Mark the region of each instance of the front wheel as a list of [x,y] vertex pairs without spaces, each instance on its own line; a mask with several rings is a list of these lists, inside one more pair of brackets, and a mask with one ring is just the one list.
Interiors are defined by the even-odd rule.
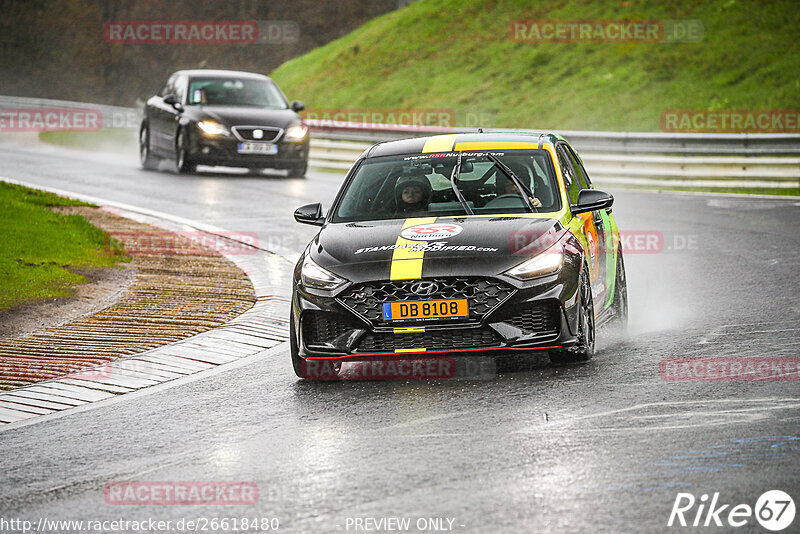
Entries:
[[157,170],[160,160],[160,159],[152,154],[150,147],[150,136],[149,127],[143,126],[140,131],[139,142],[140,163],[143,169],[148,170]]
[[299,164],[290,167],[288,174],[289,178],[300,178],[304,177],[307,171],[308,162],[307,160]]
[[568,348],[550,351],[551,362],[556,364],[584,362],[591,359],[595,350],[595,326],[593,300],[588,270],[584,265],[581,275],[579,286],[577,339],[575,345]]
[[175,161],[177,172],[183,174],[194,173],[196,170],[196,164],[193,163],[190,158],[186,146],[186,140],[184,130],[180,129],[176,140],[175,157]]

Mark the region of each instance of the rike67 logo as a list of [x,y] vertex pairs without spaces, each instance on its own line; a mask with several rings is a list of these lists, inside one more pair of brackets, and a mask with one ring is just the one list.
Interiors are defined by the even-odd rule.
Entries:
[[795,517],[795,504],[791,496],[780,490],[770,490],[762,494],[757,500],[754,507],[744,503],[734,505],[720,502],[720,495],[717,491],[711,496],[703,493],[698,500],[692,493],[678,493],[674,503],[666,526],[717,527],[737,528],[747,525],[752,522],[753,517],[765,529],[775,532],[782,531],[792,524]]

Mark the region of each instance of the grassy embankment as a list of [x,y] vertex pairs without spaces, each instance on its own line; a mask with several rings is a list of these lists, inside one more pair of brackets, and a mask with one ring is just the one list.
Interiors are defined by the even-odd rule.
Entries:
[[88,278],[72,270],[112,266],[120,261],[127,261],[126,257],[119,254],[119,247],[109,247],[109,239],[106,233],[92,225],[79,215],[63,215],[52,212],[48,207],[59,206],[90,205],[77,201],[64,198],[45,192],[0,182],[0,226],[3,230],[0,234],[0,310],[11,308],[30,301],[71,296],[75,285],[85,282]]
[[[374,19],[342,38],[283,64],[271,74],[289,96],[303,99],[311,112],[318,110],[357,109],[361,110],[452,109],[459,126],[474,126],[564,130],[659,131],[662,113],[668,110],[797,110],[800,106],[800,42],[796,38],[796,28],[800,26],[800,10],[793,0],[771,3],[731,0],[700,2],[693,0],[648,0],[608,3],[587,0],[569,0],[532,6],[526,1],[477,0],[467,3],[456,0],[426,0]],[[703,40],[692,43],[646,42],[614,43],[535,43],[514,41],[508,31],[513,20],[637,20],[695,20],[703,24]],[[676,184],[676,189],[800,196],[800,188],[689,188]]]
[[[646,0],[619,2],[597,2],[593,0],[565,0],[532,6],[528,0],[509,1],[487,0],[424,0],[374,19],[344,37],[285,63],[271,74],[288,96],[304,100],[310,111],[317,109],[361,108],[372,109],[452,109],[460,119],[480,114],[493,119],[487,126],[567,130],[659,131],[662,111],[678,109],[800,109],[800,42],[797,38],[800,10],[794,0],[767,2],[732,0]],[[511,22],[519,20],[697,20],[703,24],[703,39],[695,43],[644,42],[614,43],[545,43],[515,42],[508,33]]]

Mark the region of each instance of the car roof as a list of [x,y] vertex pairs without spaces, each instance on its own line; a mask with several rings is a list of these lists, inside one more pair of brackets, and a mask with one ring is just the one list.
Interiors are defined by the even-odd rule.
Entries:
[[470,150],[527,150],[541,148],[544,143],[554,144],[558,141],[565,141],[564,137],[551,132],[495,132],[487,133],[477,132],[439,135],[426,137],[419,137],[378,143],[364,153],[364,157],[375,157],[391,155],[431,153]]
[[178,71],[174,74],[186,75],[190,77],[224,78],[248,78],[253,79],[268,80],[269,78],[263,74],[241,71],[209,69],[194,69],[190,70],[184,70]]

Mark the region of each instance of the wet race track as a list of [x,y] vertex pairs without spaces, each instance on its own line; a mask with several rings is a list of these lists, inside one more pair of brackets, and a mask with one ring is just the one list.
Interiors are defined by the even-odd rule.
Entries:
[[[0,517],[101,520],[122,519],[278,518],[281,531],[368,531],[387,518],[410,518],[411,528],[460,532],[519,531],[664,531],[678,493],[718,495],[718,505],[753,504],[766,490],[796,491],[800,473],[800,391],[796,379],[682,381],[679,358],[797,358],[800,349],[798,285],[800,202],[792,200],[607,190],[615,194],[614,214],[622,230],[661,235],[660,246],[626,251],[631,329],[624,340],[599,332],[599,351],[588,364],[554,368],[543,361],[528,368],[475,379],[428,382],[364,382],[306,383],[295,379],[287,347],[181,384],[120,397],[117,402],[0,432]],[[329,206],[343,175],[312,172],[304,179],[212,173],[190,176],[140,171],[134,155],[114,158],[46,147],[0,145],[0,177],[77,192],[209,223],[233,232],[257,232],[261,246],[296,258],[315,231],[292,221],[294,208],[318,200]],[[114,481],[244,481],[258,485],[258,502],[248,506],[127,506],[107,503],[103,487]],[[742,532],[758,527],[752,516]],[[693,522],[698,505],[684,515]]]

